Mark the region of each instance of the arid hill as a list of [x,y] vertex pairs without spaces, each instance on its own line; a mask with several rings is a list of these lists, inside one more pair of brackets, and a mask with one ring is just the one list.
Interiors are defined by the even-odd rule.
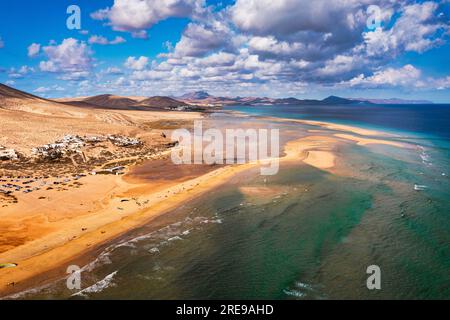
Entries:
[[13,88],[5,85],[4,84],[0,84],[0,99],[35,99],[44,100],[41,98],[33,95]]
[[20,111],[43,115],[62,116],[68,116],[80,118],[86,116],[82,109],[66,106],[56,101],[46,99],[33,95],[29,93],[12,88],[3,84],[0,84],[0,109],[14,111]]
[[41,103],[45,102],[47,103],[50,101],[31,94],[18,90],[2,84],[0,84],[0,108],[7,109],[15,109],[23,105],[27,105],[33,103]]
[[187,104],[183,102],[167,97],[161,96],[154,96],[156,97],[151,97],[147,99],[140,101],[139,105],[143,106],[147,106],[155,108],[171,108],[181,106],[187,106]]
[[193,92],[187,93],[178,98],[185,100],[206,100],[210,98],[215,98],[208,93],[209,92],[203,91],[195,91],[197,92]]
[[138,101],[125,97],[112,95],[110,94],[103,94],[105,95],[100,95],[86,98],[85,97],[84,102],[98,106],[112,108],[125,108],[130,107],[135,105],[139,102]]
[[[103,96],[103,101],[109,100],[116,103],[114,107],[109,106],[103,107],[93,104],[90,97],[67,98],[54,100],[44,99],[22,91],[0,84],[0,146],[13,149],[22,154],[30,154],[32,148],[57,141],[68,134],[81,136],[114,134],[141,139],[148,146],[169,142],[161,137],[162,129],[160,131],[161,124],[168,123],[175,121],[188,122],[199,117],[200,114],[193,112],[177,112],[155,107],[154,109],[149,106],[139,106],[139,100],[110,96]],[[133,101],[136,106],[126,107],[116,107],[120,105],[127,105],[126,99]],[[101,103],[102,99],[94,100],[94,102]]]
[[107,94],[88,97],[56,99],[56,101],[63,103],[67,105],[75,106],[85,108],[87,107],[96,108],[124,110],[139,110],[143,111],[151,108],[158,109],[163,109],[172,108],[180,106],[187,106],[188,104],[169,97],[162,96],[148,97],[150,98],[140,97],[131,97],[119,96]]

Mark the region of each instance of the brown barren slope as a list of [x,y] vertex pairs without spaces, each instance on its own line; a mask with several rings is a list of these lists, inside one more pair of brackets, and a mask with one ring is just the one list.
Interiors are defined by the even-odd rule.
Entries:
[[138,101],[125,97],[106,94],[104,95],[100,95],[87,98],[84,99],[84,102],[99,106],[113,108],[124,108],[132,106],[137,104],[139,102]]
[[160,108],[166,108],[182,106],[186,106],[187,104],[183,102],[167,97],[161,96],[154,96],[156,97],[151,97],[142,101],[140,101],[139,105],[147,106],[151,107]]
[[[188,113],[159,110],[144,110],[146,111],[109,108],[98,108],[82,99],[74,99],[74,104],[67,99],[56,101],[44,99],[0,84],[0,118],[2,124],[0,128],[0,145],[14,149],[25,154],[31,154],[31,148],[45,144],[51,143],[67,134],[78,135],[100,135],[117,134],[140,138],[148,144],[161,143],[161,137],[162,130],[154,129],[151,123],[159,123],[167,121],[182,120],[190,121],[201,117],[199,113],[192,112]],[[120,105],[125,100],[120,99]]]
[[153,108],[158,109],[171,108],[181,106],[185,106],[189,105],[185,103],[166,96],[156,96],[147,98],[145,97],[131,97],[119,96],[107,94],[88,97],[70,98],[56,99],[56,101],[63,103],[67,105],[75,106],[84,108],[88,107],[92,108],[96,108],[124,110],[147,110],[147,108]]

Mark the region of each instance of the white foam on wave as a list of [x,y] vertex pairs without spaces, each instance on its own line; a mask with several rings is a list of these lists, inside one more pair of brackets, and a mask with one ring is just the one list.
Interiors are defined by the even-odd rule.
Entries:
[[155,247],[153,248],[152,248],[148,251],[151,253],[160,253],[160,252],[159,248]]
[[223,222],[223,220],[221,219],[215,219],[209,220],[211,219],[205,219],[207,220],[203,220],[202,223],[205,224],[211,224],[209,223],[216,224],[222,224]]
[[296,297],[301,298],[305,296],[305,293],[302,292],[297,290],[290,290],[284,289],[283,292],[287,295]]
[[295,283],[295,286],[298,288],[309,290],[312,290],[313,289],[311,285],[304,283],[298,281],[298,282]]
[[111,264],[112,262],[110,258],[110,255],[112,251],[110,248],[112,247],[108,247],[101,253],[97,256],[97,258],[92,261],[84,266],[81,270],[82,272],[85,271],[89,271],[89,272],[93,271],[96,267],[100,265]]
[[203,217],[197,217],[193,219],[188,217],[183,221],[179,221],[147,234],[139,236],[127,241],[119,243],[116,247],[124,246],[126,244],[136,244],[136,243],[151,239],[162,239],[167,240],[173,237],[181,235],[186,235],[190,233],[191,229],[183,231],[178,230],[185,225],[190,225],[194,224],[202,219],[206,219]]
[[87,296],[87,294],[92,293],[97,293],[102,291],[109,287],[110,287],[115,285],[113,281],[115,276],[116,275],[118,271],[115,271],[93,285],[78,292],[72,295],[73,296]]
[[433,164],[431,160],[431,156],[427,153],[425,148],[422,146],[418,146],[418,150],[419,148],[421,151],[421,153],[419,155],[421,159],[423,164],[427,166],[432,166]]
[[424,185],[420,185],[416,184],[414,186],[414,190],[417,191],[423,191],[429,188],[427,187],[429,186]]
[[[142,248],[150,253],[159,253],[162,247],[166,246],[175,241],[183,240],[182,236],[188,236],[192,230],[198,229],[196,227],[202,224],[215,223],[219,224],[223,222],[216,214],[212,220],[202,216],[198,216],[193,218],[187,216],[184,220],[173,223],[162,228],[130,239],[120,241],[109,246],[102,251],[97,257],[97,258],[83,267],[81,271],[92,271],[99,266],[105,264],[111,264],[112,262],[110,256],[117,248],[127,248],[136,249],[138,248],[137,243],[150,240],[149,244]],[[155,239],[157,243],[150,243]]]
[[51,284],[46,284],[42,286],[37,287],[28,289],[17,293],[0,298],[0,300],[13,300],[25,298],[28,296],[32,296],[45,291],[45,290],[49,290],[53,283],[49,283]]
[[302,298],[306,296],[308,293],[312,293],[315,291],[313,287],[309,284],[298,281],[294,283],[294,288],[288,288],[283,290],[283,291],[286,295],[293,296],[298,298]]
[[136,247],[136,245],[134,243],[130,242],[127,242],[119,244],[116,246],[115,245],[115,249],[122,247],[125,247],[135,249]]

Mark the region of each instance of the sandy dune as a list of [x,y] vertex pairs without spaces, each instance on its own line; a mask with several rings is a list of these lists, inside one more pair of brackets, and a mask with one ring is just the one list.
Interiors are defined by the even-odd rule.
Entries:
[[398,147],[404,147],[407,145],[406,144],[393,141],[386,140],[380,139],[374,139],[359,137],[353,135],[345,134],[335,134],[334,136],[345,139],[357,142],[358,145],[367,146],[365,145],[373,144],[377,144],[388,145]]
[[310,136],[288,143],[285,149],[287,159],[292,160],[301,159],[305,163],[319,169],[332,169],[335,165],[336,156],[333,150],[337,144],[337,140],[327,136]]
[[305,160],[303,160],[304,162],[308,164],[316,167],[320,169],[329,169],[334,167],[335,165],[335,156],[332,152],[324,151],[309,151],[307,156]]

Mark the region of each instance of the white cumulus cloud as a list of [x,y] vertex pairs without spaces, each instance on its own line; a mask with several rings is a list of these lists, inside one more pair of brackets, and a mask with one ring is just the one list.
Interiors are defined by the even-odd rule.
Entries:
[[113,6],[99,10],[91,14],[91,18],[99,20],[107,20],[114,30],[121,31],[138,32],[149,28],[155,24],[170,17],[189,17],[196,11],[200,10],[204,4],[204,0],[120,0],[115,0]]
[[41,45],[37,43],[33,43],[27,48],[28,52],[28,57],[34,57],[38,55],[40,51],[41,47]]
[[149,60],[147,57],[143,56],[142,56],[138,58],[134,57],[128,57],[124,64],[125,66],[126,67],[133,70],[143,70],[147,65]]
[[109,40],[105,37],[96,35],[92,35],[89,39],[88,42],[91,44],[110,45],[114,45],[119,44],[127,42],[126,41],[123,37],[119,36],[116,36],[113,40]]
[[360,75],[350,80],[348,83],[351,86],[378,87],[401,86],[410,86],[419,87],[423,86],[423,82],[421,80],[421,71],[412,65],[408,64],[400,68],[389,68],[382,70],[377,71],[372,75],[367,77],[363,74]]
[[440,20],[438,11],[439,5],[435,2],[428,1],[420,4],[416,3],[404,6],[400,11],[400,15],[393,26],[389,29],[378,28],[373,31],[364,33],[365,45],[368,55],[373,56],[386,55],[386,54],[395,56],[405,51],[412,51],[421,53],[430,49],[443,43],[442,37],[439,33],[445,33],[450,31],[449,24]]
[[62,73],[61,79],[72,80],[80,79],[89,75],[89,72],[92,67],[93,60],[92,57],[92,53],[87,44],[73,38],[68,38],[63,40],[61,44],[53,44],[43,47],[43,51],[49,60],[39,62],[40,71],[56,73]]

